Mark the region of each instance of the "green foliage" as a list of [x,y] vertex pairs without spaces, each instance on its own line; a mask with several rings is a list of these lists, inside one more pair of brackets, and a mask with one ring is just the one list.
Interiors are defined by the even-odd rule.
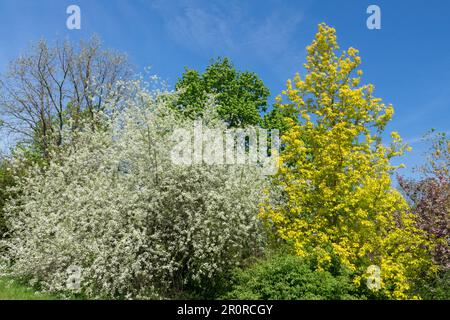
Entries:
[[274,108],[264,115],[262,127],[269,129],[275,129],[279,130],[280,134],[282,134],[288,130],[289,126],[286,122],[286,118],[291,119],[289,120],[296,124],[299,122],[297,117],[290,114],[284,109],[278,108],[276,105]]
[[450,270],[446,270],[439,273],[433,278],[422,279],[417,285],[416,289],[421,297],[426,300],[450,300]]
[[176,90],[183,90],[179,98],[177,107],[186,117],[195,118],[202,115],[206,101],[214,94],[218,107],[219,116],[232,127],[241,127],[247,125],[255,125],[262,124],[262,119],[260,113],[266,111],[267,99],[270,93],[268,89],[260,78],[254,73],[246,71],[242,72],[237,70],[228,58],[223,58],[212,62],[201,75],[197,70],[187,69],[178,81],[176,85]]
[[351,281],[349,274],[345,270],[338,268],[332,271],[321,271],[314,268],[315,262],[307,259],[292,255],[283,254],[274,256],[267,259],[260,261],[246,269],[240,269],[235,272],[233,280],[232,290],[223,297],[229,299],[275,299],[279,300],[330,299],[365,299],[366,297],[358,293],[357,289]]

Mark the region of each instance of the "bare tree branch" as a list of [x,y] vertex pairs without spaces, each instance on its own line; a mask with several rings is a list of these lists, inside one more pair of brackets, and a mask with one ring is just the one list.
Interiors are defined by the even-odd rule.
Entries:
[[28,52],[10,63],[8,71],[0,77],[0,119],[1,129],[13,134],[27,142],[35,142],[44,155],[48,154],[49,148],[54,146],[58,147],[62,142],[61,135],[64,127],[69,125],[68,119],[72,119],[71,125],[75,128],[79,126],[79,120],[83,117],[89,116],[93,121],[95,111],[103,110],[105,100],[118,103],[120,99],[120,90],[115,90],[115,85],[118,80],[127,80],[131,78],[132,71],[125,55],[120,53],[102,49],[100,41],[95,37],[87,41],[82,41],[76,45],[68,41],[58,41],[51,47],[44,39],[32,46]]

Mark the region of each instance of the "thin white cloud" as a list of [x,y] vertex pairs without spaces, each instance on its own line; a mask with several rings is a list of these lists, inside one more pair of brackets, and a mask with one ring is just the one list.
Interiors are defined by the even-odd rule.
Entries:
[[415,106],[412,109],[415,110],[404,115],[400,119],[398,123],[403,124],[407,124],[409,125],[413,123],[423,122],[425,118],[426,119],[432,119],[437,113],[444,117],[448,117],[450,113],[449,111],[450,107],[450,93],[447,89],[450,85],[450,78],[447,77],[444,81],[441,81],[434,86],[431,90],[423,94],[421,101],[418,102],[423,104],[421,107]]
[[251,51],[255,57],[264,61],[279,58],[280,54],[285,56],[289,54],[289,50],[292,46],[294,34],[302,20],[302,13],[290,11],[286,8],[281,8],[265,14],[261,13],[258,17],[248,8],[244,8],[240,2],[229,1],[225,3],[182,1],[178,5],[169,7],[164,3],[156,2],[150,7],[160,15],[170,36],[179,44],[199,54],[226,53],[236,54]]

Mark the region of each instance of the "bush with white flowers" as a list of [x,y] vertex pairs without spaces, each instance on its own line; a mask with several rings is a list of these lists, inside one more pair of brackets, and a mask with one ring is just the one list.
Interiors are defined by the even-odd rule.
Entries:
[[[103,130],[92,130],[87,125],[82,130],[66,132],[64,146],[44,169],[36,167],[16,186],[21,195],[7,204],[6,213],[10,229],[9,237],[2,245],[7,248],[5,256],[10,274],[36,284],[44,291],[65,293],[80,292],[90,298],[163,298],[172,297],[189,287],[201,291],[213,285],[216,279],[262,248],[263,239],[257,215],[264,179],[257,168],[247,165],[180,165],[172,163],[170,155],[175,142],[171,135],[175,127],[192,128],[193,121],[180,119],[169,106],[176,94],[153,94],[142,92],[123,104],[121,112],[98,115],[103,118]],[[212,110],[203,121],[210,126],[224,129],[224,124],[214,118],[213,106],[208,108]]]

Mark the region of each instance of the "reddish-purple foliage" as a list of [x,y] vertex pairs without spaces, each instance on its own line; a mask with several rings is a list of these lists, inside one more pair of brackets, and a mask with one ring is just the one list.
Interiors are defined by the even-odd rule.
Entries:
[[448,175],[438,173],[433,176],[429,176],[417,181],[398,177],[399,183],[405,194],[411,203],[413,212],[417,215],[418,227],[436,237],[439,241],[434,253],[434,261],[445,270],[450,270],[450,180]]

